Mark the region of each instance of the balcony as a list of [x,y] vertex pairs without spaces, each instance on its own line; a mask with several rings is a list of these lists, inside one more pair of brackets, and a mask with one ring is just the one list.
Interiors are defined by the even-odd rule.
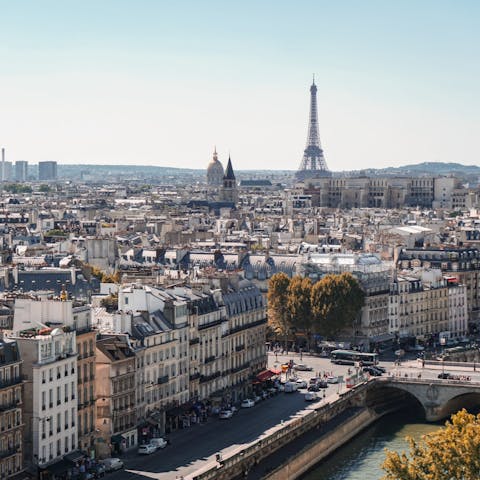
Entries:
[[196,380],[200,378],[200,373],[198,372],[195,373],[189,376],[190,381],[192,381]]
[[236,373],[249,368],[250,364],[249,363],[245,363],[243,364],[238,366],[231,369],[231,373]]
[[[17,408],[20,404],[21,402],[18,400],[13,400],[13,401],[8,403],[2,404],[0,404],[0,412],[3,412]],[[43,405],[42,408],[43,410]]]
[[214,321],[206,323],[207,324],[198,325],[198,330],[200,331],[204,329],[210,328],[221,324],[225,321],[227,321],[224,319],[219,319]]
[[209,375],[201,375],[200,378],[200,383],[204,383],[215,379],[221,376],[221,372],[219,371]]
[[239,345],[238,344],[235,348],[235,351],[238,352],[239,352],[245,349],[245,345],[243,344]]
[[3,451],[0,451],[0,458],[4,459],[5,458],[14,455],[20,451],[19,448],[13,447]]
[[[0,381],[0,389],[6,388],[11,386],[16,385],[22,382],[23,378],[22,376],[17,376],[9,379]],[[42,383],[44,383],[43,380]]]
[[190,339],[189,344],[191,346],[199,343],[200,341],[199,337],[195,337],[197,338]]
[[204,361],[205,365],[206,364],[213,362],[216,358],[216,356],[215,355],[211,355],[213,356],[206,357]]
[[169,380],[169,375],[166,375],[159,377],[157,383],[160,384],[164,384],[168,382]]

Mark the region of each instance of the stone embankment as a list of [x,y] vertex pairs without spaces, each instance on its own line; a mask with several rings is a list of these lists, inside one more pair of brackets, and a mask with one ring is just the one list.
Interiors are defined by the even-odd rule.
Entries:
[[[316,463],[342,445],[385,413],[364,407],[364,399],[368,386],[364,382],[348,391],[337,395],[335,399],[323,405],[312,409],[301,416],[276,427],[265,433],[262,437],[232,453],[228,457],[218,458],[216,462],[188,476],[186,480],[209,480],[257,479],[266,478],[274,480],[285,480],[297,478]],[[292,445],[297,447],[295,453],[291,449]]]

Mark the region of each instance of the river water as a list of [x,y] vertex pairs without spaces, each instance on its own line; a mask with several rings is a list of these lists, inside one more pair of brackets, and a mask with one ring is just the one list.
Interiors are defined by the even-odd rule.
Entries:
[[384,417],[356,437],[304,476],[301,480],[380,480],[385,473],[381,468],[385,455],[385,448],[399,452],[408,450],[408,446],[405,437],[409,436],[418,439],[424,434],[434,431],[441,427],[442,423],[436,424],[429,424],[422,421],[421,417],[407,412],[401,412]]

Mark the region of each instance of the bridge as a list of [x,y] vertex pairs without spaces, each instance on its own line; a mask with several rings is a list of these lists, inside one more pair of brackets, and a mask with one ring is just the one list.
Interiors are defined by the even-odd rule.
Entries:
[[444,379],[429,379],[395,376],[379,377],[371,379],[368,383],[369,387],[364,394],[364,405],[371,407],[392,406],[396,404],[410,401],[419,404],[424,410],[426,420],[432,422],[444,419],[463,408],[469,409],[480,406],[480,381]]

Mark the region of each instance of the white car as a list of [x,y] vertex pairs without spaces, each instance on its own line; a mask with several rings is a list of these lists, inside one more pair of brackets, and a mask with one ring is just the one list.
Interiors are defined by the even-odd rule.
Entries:
[[255,404],[255,402],[251,399],[246,399],[242,401],[241,406],[243,408],[250,408],[254,406]]
[[149,444],[142,445],[138,447],[138,454],[147,455],[151,454],[155,452],[157,448],[155,445],[149,443]]
[[334,376],[328,376],[326,380],[328,384],[335,384],[339,383],[339,381],[338,377]]
[[110,472],[122,469],[124,468],[124,464],[122,460],[118,458],[107,458],[99,461],[103,466],[104,464],[105,470],[106,472]]
[[233,414],[232,410],[227,409],[225,410],[221,410],[219,414],[219,419],[228,419],[232,417],[233,415]]
[[306,392],[304,396],[305,401],[315,401],[319,399],[319,398],[316,392]]
[[304,380],[297,380],[296,382],[298,390],[299,389],[304,389],[308,388],[308,385],[306,381]]
[[162,449],[166,447],[167,445],[167,441],[163,438],[159,437],[161,438],[151,438],[149,442],[152,445],[156,447],[156,449]]

